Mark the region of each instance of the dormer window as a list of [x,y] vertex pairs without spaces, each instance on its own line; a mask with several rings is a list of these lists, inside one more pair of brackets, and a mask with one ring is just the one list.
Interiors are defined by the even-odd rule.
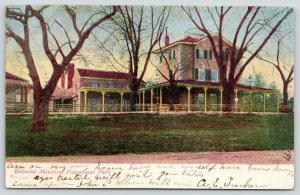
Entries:
[[170,52],[169,50],[169,60],[174,60],[176,56],[175,54],[175,50],[171,50]]
[[196,49],[196,58],[201,59],[207,59],[207,50],[200,49]]

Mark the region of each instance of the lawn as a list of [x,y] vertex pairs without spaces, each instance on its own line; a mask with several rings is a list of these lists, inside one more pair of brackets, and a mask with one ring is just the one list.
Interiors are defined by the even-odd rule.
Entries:
[[171,115],[132,114],[128,115],[71,115],[67,116],[59,115],[52,115],[49,119],[49,127],[48,131],[44,133],[34,134],[30,133],[31,116],[7,116],[6,121],[6,156],[46,156],[69,155],[106,155],[122,153],[176,152],[223,151],[260,150],[292,150],[294,147],[294,115],[256,115],[252,114],[242,115],[216,115],[192,114],[175,116]]

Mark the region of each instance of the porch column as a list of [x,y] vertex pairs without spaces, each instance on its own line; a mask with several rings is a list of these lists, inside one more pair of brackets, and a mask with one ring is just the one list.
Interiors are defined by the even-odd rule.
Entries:
[[86,90],[82,91],[84,92],[84,112],[87,112],[87,91]]
[[138,111],[142,110],[141,109],[141,92],[138,92],[139,98],[139,100]]
[[250,104],[250,112],[252,112],[252,91],[249,92]]
[[28,101],[28,90],[27,92],[28,88],[26,84],[25,89],[25,102],[27,105]]
[[105,91],[101,91],[102,97],[102,112],[105,112],[105,94],[106,92]]
[[160,87],[160,104],[159,111],[162,112],[162,97],[163,99],[162,91],[162,87]]
[[220,111],[223,111],[223,88],[219,88],[220,94]]
[[280,105],[279,96],[280,94],[278,90],[276,94],[277,96],[277,112],[280,112]]
[[263,112],[266,112],[266,95],[267,94],[263,93]]
[[142,111],[145,111],[145,90],[143,90],[142,93]]
[[153,109],[153,89],[152,87],[150,92],[151,92],[150,106],[150,110],[152,113]]
[[190,98],[191,100],[190,95],[191,86],[188,86],[186,87],[188,91],[188,112],[191,112],[190,107]]
[[235,94],[235,112],[239,111],[238,110],[238,90],[234,90]]
[[206,113],[207,109],[207,89],[209,88],[205,87],[203,88],[204,90],[204,110]]
[[121,98],[120,103],[120,112],[124,111],[123,110],[123,98],[124,92],[121,92],[120,94]]

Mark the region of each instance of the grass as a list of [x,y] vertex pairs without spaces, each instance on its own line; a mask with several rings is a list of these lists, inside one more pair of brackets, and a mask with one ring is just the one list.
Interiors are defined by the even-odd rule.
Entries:
[[176,152],[217,151],[265,150],[292,150],[294,147],[294,115],[255,115],[251,114],[243,115],[195,115],[191,114],[178,116],[168,115],[134,114],[130,115],[72,115],[68,116],[56,115],[50,116],[49,121],[48,132],[35,134],[30,133],[31,116],[7,116],[6,121],[6,156],[46,156],[69,155],[105,155],[122,153]]

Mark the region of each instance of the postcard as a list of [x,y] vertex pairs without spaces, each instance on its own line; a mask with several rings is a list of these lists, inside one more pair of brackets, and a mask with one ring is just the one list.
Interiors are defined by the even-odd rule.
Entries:
[[289,7],[247,6],[204,6],[88,5],[7,5],[6,10],[6,84],[6,138],[5,181],[7,188],[118,188],[181,189],[294,189],[294,9]]

